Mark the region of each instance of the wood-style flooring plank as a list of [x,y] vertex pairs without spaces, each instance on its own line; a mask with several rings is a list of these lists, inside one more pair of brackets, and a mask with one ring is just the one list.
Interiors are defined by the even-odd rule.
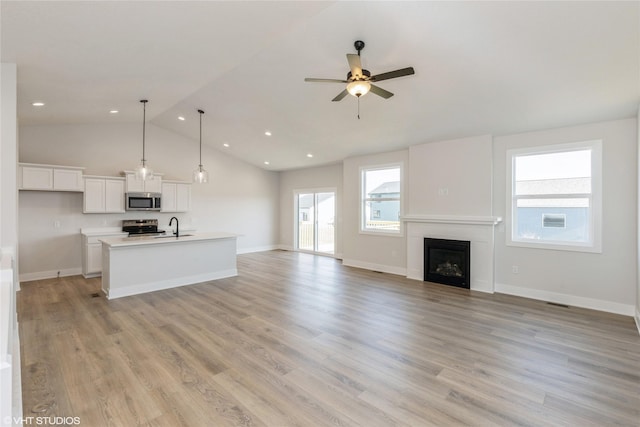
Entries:
[[109,301],[100,294],[100,278],[84,279],[79,276],[23,283],[17,300],[21,343],[24,416],[79,416],[83,426],[295,426],[299,427],[334,426],[569,426],[640,426],[640,337],[632,318],[572,307],[562,307],[508,295],[488,294],[342,266],[339,260],[295,252],[271,251],[238,256],[239,276]]

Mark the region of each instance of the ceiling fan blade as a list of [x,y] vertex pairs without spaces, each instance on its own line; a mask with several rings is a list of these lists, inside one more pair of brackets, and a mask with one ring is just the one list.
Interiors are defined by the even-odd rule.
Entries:
[[358,76],[362,77],[363,73],[362,72],[362,68],[360,58],[360,56],[356,54],[346,54],[347,58],[350,68],[352,77]]
[[387,99],[393,96],[394,94],[379,87],[372,84],[371,83],[370,92]]
[[415,74],[413,67],[409,67],[400,69],[393,71],[380,74],[373,76],[371,76],[369,80],[373,82],[376,82],[389,79]]
[[335,83],[349,83],[349,81],[345,80],[336,79],[332,79],[312,78],[304,78],[305,82],[316,82]]
[[332,101],[335,102],[342,100],[348,93],[349,92],[345,89],[335,97]]

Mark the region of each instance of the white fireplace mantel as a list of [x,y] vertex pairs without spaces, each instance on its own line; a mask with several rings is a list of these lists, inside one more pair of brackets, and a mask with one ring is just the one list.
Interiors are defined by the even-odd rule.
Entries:
[[426,223],[445,224],[456,224],[479,225],[485,225],[494,226],[502,222],[502,217],[490,216],[467,216],[445,215],[414,215],[410,214],[401,217],[401,221],[406,222]]

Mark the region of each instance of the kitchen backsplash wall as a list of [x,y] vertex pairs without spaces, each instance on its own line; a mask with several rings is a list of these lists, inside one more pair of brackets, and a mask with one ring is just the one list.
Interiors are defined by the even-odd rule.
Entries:
[[[203,164],[210,174],[209,184],[192,184],[190,212],[178,214],[181,226],[194,228],[200,231],[225,231],[239,233],[238,252],[248,252],[276,247],[279,237],[279,173],[262,170],[204,145],[203,150]],[[20,191],[19,197],[19,241],[20,275],[30,277],[61,271],[61,275],[78,273],[81,267],[80,228],[91,227],[119,227],[122,219],[135,218],[159,218],[161,226],[167,225],[172,214],[136,212],[120,214],[82,214],[82,193]],[[133,170],[141,158],[141,125],[84,125],[20,126],[19,131],[19,162],[85,166],[85,174],[92,175],[118,176],[122,170]],[[165,179],[190,181],[192,172],[198,164],[198,142],[147,124],[146,159],[155,172],[164,174]]]

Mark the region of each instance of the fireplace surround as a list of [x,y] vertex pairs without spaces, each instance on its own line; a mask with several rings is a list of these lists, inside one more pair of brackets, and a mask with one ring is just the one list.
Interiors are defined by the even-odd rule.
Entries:
[[492,293],[494,292],[494,234],[496,226],[502,221],[502,217],[486,216],[427,215],[417,214],[403,216],[402,220],[406,224],[407,242],[407,277],[415,280],[424,281],[424,237],[470,241],[473,254],[471,265],[470,290]]
[[470,241],[430,238],[424,237],[424,281],[426,281],[470,289],[470,269],[471,265],[470,254]]

